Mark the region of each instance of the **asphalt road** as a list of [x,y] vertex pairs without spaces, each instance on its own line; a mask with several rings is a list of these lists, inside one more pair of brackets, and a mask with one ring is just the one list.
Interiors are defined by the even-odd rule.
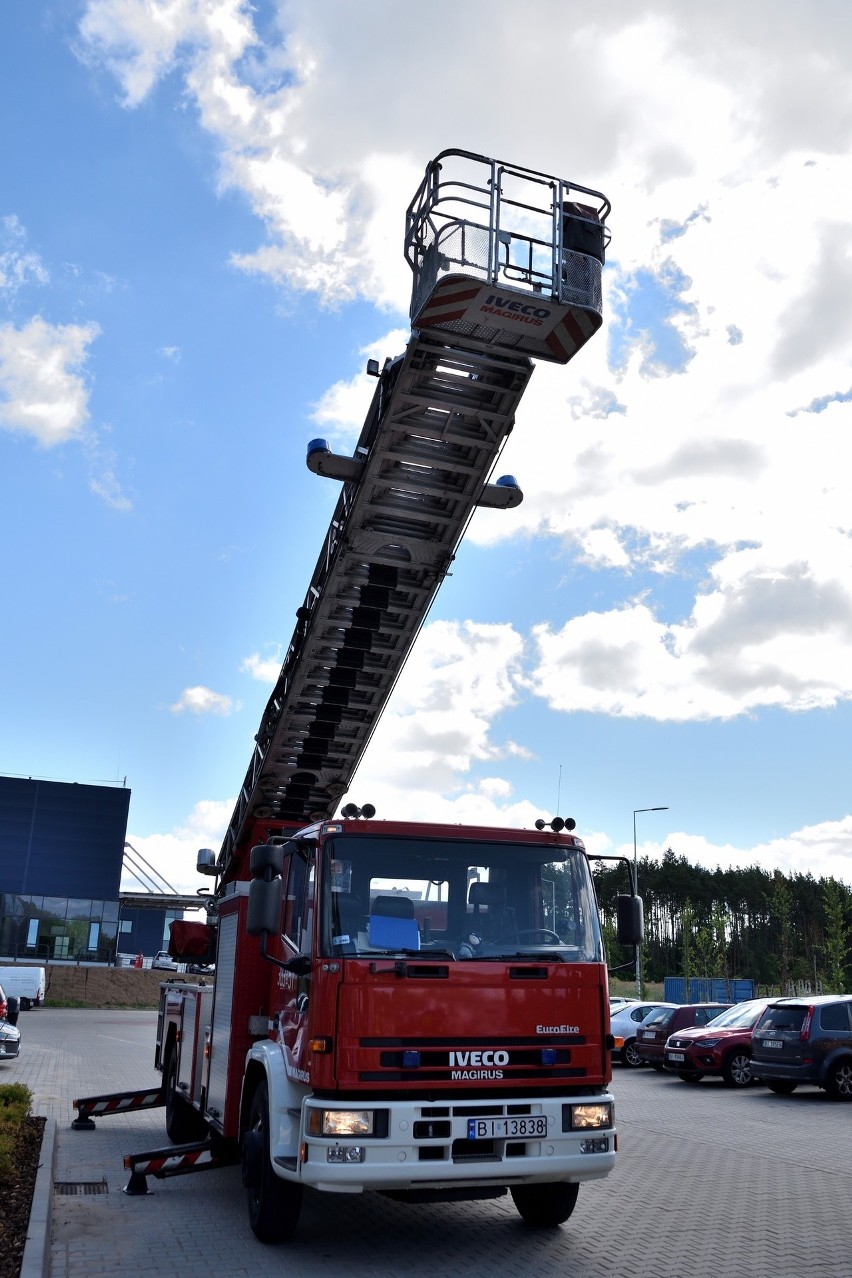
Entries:
[[830,1101],[816,1089],[802,1088],[791,1097],[778,1097],[759,1087],[733,1092],[708,1079],[695,1087],[647,1069],[615,1071],[619,1149],[618,1169],[607,1181],[583,1185],[573,1217],[560,1229],[534,1232],[521,1223],[508,1197],[491,1202],[434,1206],[399,1205],[376,1195],[348,1196],[308,1193],[296,1241],[272,1249],[256,1242],[248,1227],[238,1168],[160,1181],[150,1179],[148,1197],[127,1197],[123,1155],[165,1145],[162,1109],[98,1120],[96,1132],[71,1131],[74,1097],[147,1086],[160,1080],[153,1068],[155,1013],[46,1009],[21,1014],[22,1050],[18,1061],[0,1065],[0,1082],[25,1081],[35,1093],[34,1112],[58,1118],[58,1144],[55,1181],[67,1190],[54,1196],[50,1278],[108,1278],[127,1273],[152,1278],[180,1275],[271,1275],[438,1278],[444,1275],[583,1278],[845,1278],[852,1276],[852,1106]]

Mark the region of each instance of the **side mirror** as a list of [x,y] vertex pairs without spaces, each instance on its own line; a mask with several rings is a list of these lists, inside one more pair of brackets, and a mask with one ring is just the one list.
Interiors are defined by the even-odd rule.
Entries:
[[634,947],[640,945],[644,936],[643,905],[642,898],[638,896],[620,894],[617,898],[617,940],[619,944]]
[[279,876],[268,881],[261,879],[253,879],[249,886],[248,903],[246,921],[246,929],[249,935],[260,936],[267,934],[277,934],[280,930],[282,899],[282,881]]
[[312,966],[310,956],[301,954],[296,956],[291,960],[283,965],[285,969],[299,976],[307,975]]
[[216,853],[213,849],[206,848],[197,850],[196,870],[198,874],[214,876],[218,873],[217,864],[218,857]]

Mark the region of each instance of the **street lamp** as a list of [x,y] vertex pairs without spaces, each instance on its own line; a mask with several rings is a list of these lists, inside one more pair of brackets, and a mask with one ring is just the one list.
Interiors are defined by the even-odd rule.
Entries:
[[[669,810],[667,805],[633,810],[633,847],[634,855],[633,859],[634,865],[634,892],[638,892],[638,873],[637,850],[636,819],[637,814]],[[641,999],[641,944],[636,947],[635,960],[635,973],[637,998]]]

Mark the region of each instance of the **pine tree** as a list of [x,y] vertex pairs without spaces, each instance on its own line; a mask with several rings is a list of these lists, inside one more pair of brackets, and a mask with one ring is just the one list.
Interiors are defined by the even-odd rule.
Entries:
[[841,884],[832,878],[824,881],[822,888],[822,894],[825,919],[824,943],[826,964],[826,992],[840,994],[845,993],[847,989],[846,965],[852,931],[847,920],[850,907],[850,892]]

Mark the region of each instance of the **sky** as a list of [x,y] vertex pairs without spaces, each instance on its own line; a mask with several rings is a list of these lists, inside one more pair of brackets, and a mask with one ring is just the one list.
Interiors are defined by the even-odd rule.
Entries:
[[852,227],[847,206],[852,183],[852,9],[842,0],[665,3],[613,0],[603,9],[569,0],[434,0],[425,10],[385,0],[4,0],[0,20],[0,498],[4,616],[0,634],[0,774],[131,787],[128,840],[175,889],[196,892],[195,849],[219,846],[339,490],[306,470],[305,445],[316,435],[351,453],[374,387],[364,366],[405,349],[411,276],[403,255],[404,212],[430,159],[446,148],[464,148],[604,191],[612,203],[603,328],[567,366],[537,366],[499,468],[516,476],[526,496],[517,510],[477,514],[347,796],[387,817],[530,827],[537,817],[571,816],[591,852],[634,854],[657,858],[668,848],[707,868],[755,865],[852,881],[852,503]]

